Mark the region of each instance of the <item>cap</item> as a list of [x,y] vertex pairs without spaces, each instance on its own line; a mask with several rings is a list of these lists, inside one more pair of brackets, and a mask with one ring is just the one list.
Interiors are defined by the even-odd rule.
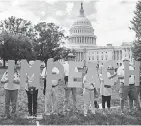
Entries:
[[121,60],[124,61],[129,61],[129,58],[127,57],[125,57]]
[[29,60],[29,65],[33,65],[34,63],[34,61],[32,59],[30,62]]
[[69,52],[68,57],[71,56],[69,57],[74,57],[76,56],[72,54],[74,53],[70,53]]

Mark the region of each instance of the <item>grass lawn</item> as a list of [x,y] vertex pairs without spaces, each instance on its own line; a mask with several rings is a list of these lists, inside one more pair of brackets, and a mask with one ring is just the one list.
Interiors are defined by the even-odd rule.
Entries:
[[[103,115],[101,110],[100,109],[96,110],[96,114],[94,115],[93,115],[89,112],[87,117],[84,117],[83,114],[83,101],[82,94],[78,93],[77,96],[77,106],[79,110],[79,112],[78,113],[74,113],[71,111],[65,116],[60,113],[61,114],[56,115],[44,116],[45,117],[41,120],[39,120],[39,124],[44,125],[89,125],[134,125],[141,125],[141,111],[134,111],[131,113],[128,112],[128,107],[126,102],[126,104],[125,115],[121,115],[120,112],[120,108],[116,108],[112,109],[112,111],[111,115]],[[18,118],[17,118],[13,120],[12,119],[8,119],[4,120],[3,118],[0,118],[0,125],[36,125],[36,120],[34,119],[25,119],[24,117],[28,114],[27,107],[27,97],[24,89],[20,89],[19,92],[18,98],[17,109]],[[38,98],[38,113],[39,115],[43,113],[44,113],[44,96],[42,92],[43,88],[43,84],[41,82],[41,87],[39,91]],[[57,91],[58,95],[57,101],[58,99],[58,105],[57,105],[60,112],[62,110],[62,106],[64,97],[64,92],[63,87],[60,86],[58,92]],[[3,115],[4,113],[4,93],[3,84],[1,84],[0,87],[0,115]],[[112,101],[112,106],[119,106],[119,98],[116,92],[117,91],[113,92]],[[0,69],[0,79],[3,73],[4,73],[5,69]],[[72,100],[70,100],[70,107],[72,104]],[[99,102],[101,101],[99,98]]]

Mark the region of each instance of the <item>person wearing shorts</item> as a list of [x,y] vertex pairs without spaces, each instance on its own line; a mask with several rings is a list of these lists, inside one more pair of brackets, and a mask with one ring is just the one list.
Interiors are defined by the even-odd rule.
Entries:
[[[133,100],[134,100],[138,108],[140,108],[138,99],[137,95],[137,91],[135,85],[134,75],[129,76],[129,86],[125,86],[124,83],[124,65],[123,65],[119,67],[117,71],[118,77],[120,81],[120,89],[119,93],[120,95],[120,99],[121,113],[124,114],[124,103],[128,96],[129,96],[129,111],[131,111],[133,107]],[[129,70],[134,70],[134,67],[130,65],[129,66]],[[125,61],[129,61],[129,59],[125,57],[122,61],[124,62]]]
[[[100,93],[102,97],[102,102],[103,114],[106,114],[105,105],[107,103],[108,112],[110,115],[111,111],[110,109],[111,107],[111,101],[112,89],[112,85],[113,87],[114,83],[109,84],[105,84],[105,83],[103,79],[101,74],[100,73],[100,78],[101,84]],[[107,77],[110,79],[114,78],[117,74],[118,73],[113,73],[115,74],[111,73],[110,68],[108,68],[107,73]]]

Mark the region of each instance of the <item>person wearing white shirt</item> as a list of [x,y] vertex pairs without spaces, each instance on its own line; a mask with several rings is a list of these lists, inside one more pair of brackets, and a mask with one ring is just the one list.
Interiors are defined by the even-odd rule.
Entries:
[[[38,92],[38,88],[30,84],[34,81],[34,75],[33,73],[30,77],[27,72],[26,74],[26,79],[27,77],[25,88],[27,96],[28,102],[28,111],[29,113],[28,118],[33,117],[31,116],[36,117],[37,117],[37,102]],[[32,61],[29,61],[29,64],[31,68],[34,63],[33,59]]]
[[[70,57],[68,53],[67,61],[66,61],[64,65],[63,63],[64,69],[64,73],[66,74],[64,74],[65,88],[65,96],[64,103],[63,112],[65,115],[66,111],[69,111],[68,106],[70,92],[72,92],[73,106],[74,111],[77,111],[76,102],[76,88],[73,88],[67,87],[68,83],[69,71],[69,61],[74,61],[75,59],[76,58],[72,55],[72,58],[71,55]],[[75,72],[78,72],[78,70],[76,66],[75,68]],[[69,53],[71,54],[73,53]]]
[[[58,81],[60,80],[52,80],[52,89],[50,90],[48,90],[47,95],[46,99],[47,97],[47,106],[46,104],[47,108],[47,111],[45,113],[48,115],[53,114],[57,114],[58,113],[57,102],[58,102],[57,99],[58,95],[57,97],[58,87]],[[47,72],[46,66],[43,70],[41,75],[42,79],[46,80]],[[59,72],[58,68],[54,67],[52,70],[52,74],[59,74]],[[45,80],[44,91],[44,96],[45,94],[46,86],[46,82]],[[49,105],[50,107],[51,105],[51,111],[50,109]]]
[[[105,84],[101,74],[100,73],[100,78],[101,84],[100,93],[102,97],[102,102],[103,114],[105,114],[105,105],[107,101],[107,106],[109,114],[110,114],[110,109],[111,105],[110,101],[111,102],[112,88],[111,88],[114,84],[115,83],[109,84]],[[118,73],[113,73],[115,74],[111,75],[110,68],[108,68],[107,71],[107,77],[110,79],[114,78],[117,74]]]
[[[120,102],[121,108],[121,113],[124,114],[124,109],[123,111],[124,107],[124,103],[128,96],[129,96],[129,106],[130,110],[128,111],[131,111],[133,106],[133,100],[135,100],[137,107],[140,108],[139,106],[139,102],[137,97],[137,93],[135,85],[135,79],[134,75],[129,76],[129,86],[125,86],[124,83],[124,65],[123,65],[119,67],[117,71],[118,76],[120,83],[120,89],[119,94],[120,92],[120,98],[121,96],[120,100],[121,104]],[[129,64],[129,70],[134,70],[134,67],[133,66]],[[122,61],[124,62],[125,61],[129,61],[129,59],[125,57],[124,57]]]
[[[19,73],[17,69],[17,67],[15,64],[14,73],[13,87],[9,87],[8,84],[9,86],[8,73],[8,69],[3,75],[1,81],[1,83],[4,83],[5,95],[5,113],[4,118],[7,118],[14,117],[12,118],[16,117],[16,107],[18,95],[18,91],[20,88],[20,84],[19,86],[20,82],[20,77]],[[11,102],[12,110],[10,115],[10,109],[9,111],[10,105],[10,101]]]
[[84,89],[83,93],[84,101],[84,116],[87,116],[87,112],[89,107],[89,103],[91,106],[91,110],[94,115],[95,113],[95,108],[94,103],[95,99],[94,92],[95,87],[94,80],[93,76],[91,80],[88,79],[88,77],[87,73],[88,69],[87,69],[84,77],[83,78]]

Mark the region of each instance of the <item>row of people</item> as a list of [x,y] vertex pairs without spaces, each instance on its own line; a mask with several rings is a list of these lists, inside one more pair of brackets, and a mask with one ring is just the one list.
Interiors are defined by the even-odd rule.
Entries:
[[[8,87],[8,72],[6,71],[3,76],[1,80],[2,83],[5,83],[4,87],[5,91],[5,116],[9,118],[10,116],[10,109],[9,111],[10,103],[11,101],[12,105],[12,116],[16,117],[16,105],[17,101],[18,91],[20,88],[19,83],[20,85],[19,73],[16,68],[15,66],[14,72],[15,70],[14,77],[14,82],[13,80],[14,85],[10,90]],[[119,76],[120,84],[121,105],[122,114],[123,113],[124,113],[123,109],[124,105],[124,102],[128,95],[129,95],[130,103],[130,109],[132,109],[133,100],[135,100],[137,107],[140,108],[140,106],[137,97],[134,78],[133,76],[130,77],[129,82],[129,86],[124,86],[124,66],[121,66],[115,74],[111,75],[111,73],[107,71],[107,76],[111,79],[115,77],[117,75]],[[85,117],[87,114],[89,103],[91,103],[91,105],[92,113],[95,114],[95,104],[94,106],[95,97],[94,92],[95,94],[95,86],[94,81],[90,83],[88,79],[87,81],[87,69],[85,75],[83,79],[84,87],[83,93],[84,99],[84,113]],[[34,87],[30,87],[30,83],[33,81],[34,77],[35,76],[31,76],[29,79],[27,74],[27,76],[26,91],[28,99],[28,108],[29,116],[37,116],[37,103],[38,89]],[[65,100],[63,108],[63,112],[66,113],[68,109],[68,105],[70,92],[72,92],[73,104],[74,111],[77,111],[76,102],[76,88],[68,88],[67,86],[68,82],[69,70],[69,64],[65,64],[64,67],[65,73],[64,77],[65,85]],[[101,85],[100,94],[101,92],[102,100],[102,107],[105,114],[105,104],[107,101],[107,106],[110,113],[110,104],[112,92],[112,85],[106,84],[104,82],[101,75],[100,74]],[[52,112],[53,113],[57,110],[56,101],[56,94],[58,85],[58,81],[54,80],[53,83],[52,89],[47,94],[47,99],[52,101]],[[46,68],[44,68],[41,75],[42,79],[44,79],[44,84],[46,84],[46,79],[47,73]],[[54,68],[52,72],[55,74],[59,73],[58,69]],[[46,108],[47,108],[45,113],[50,115],[50,112],[47,104]],[[35,61],[30,61],[29,63],[31,67],[34,62]],[[46,85],[44,85],[44,95],[45,93]],[[70,60],[68,57],[68,61],[72,61],[72,57]],[[128,69],[132,70],[134,68],[132,67]],[[128,59],[124,59],[123,61],[127,60]],[[76,71],[78,71],[77,68]],[[46,102],[49,103],[49,102],[50,101]],[[140,92],[141,92],[141,91],[137,91]]]

